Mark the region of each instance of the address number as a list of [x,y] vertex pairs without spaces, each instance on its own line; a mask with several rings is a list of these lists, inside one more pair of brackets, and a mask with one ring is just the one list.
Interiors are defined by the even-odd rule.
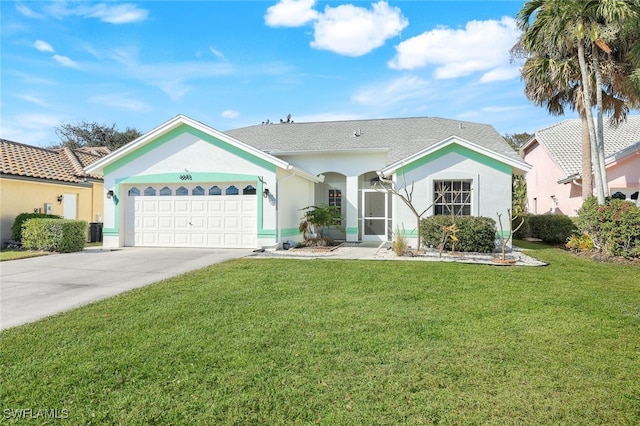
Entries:
[[192,175],[188,174],[184,174],[180,175],[180,180],[185,181],[191,181],[192,179]]

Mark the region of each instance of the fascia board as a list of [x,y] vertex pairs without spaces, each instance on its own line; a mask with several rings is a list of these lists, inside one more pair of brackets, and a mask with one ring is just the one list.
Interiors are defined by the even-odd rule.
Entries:
[[434,153],[443,148],[454,143],[500,162],[508,165],[524,172],[528,171],[533,167],[524,161],[518,161],[468,141],[462,138],[451,136],[425,149],[392,164],[382,169],[381,172],[383,176],[388,176],[394,173],[400,168],[430,154]]
[[102,174],[105,167],[135,151],[150,142],[182,125],[186,125],[225,142],[231,145],[250,153],[255,156],[276,166],[284,169],[288,169],[289,163],[255,148],[201,123],[183,115],[179,115],[155,128],[126,145],[86,167],[85,172],[90,174],[95,173]]

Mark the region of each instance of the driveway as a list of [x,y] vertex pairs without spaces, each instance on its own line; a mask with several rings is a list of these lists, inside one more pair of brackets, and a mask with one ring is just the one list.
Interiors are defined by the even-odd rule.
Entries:
[[0,329],[5,329],[30,322],[136,288],[213,264],[249,255],[253,252],[248,249],[212,249],[126,248],[111,251],[93,248],[78,253],[58,254],[4,262],[0,263]]

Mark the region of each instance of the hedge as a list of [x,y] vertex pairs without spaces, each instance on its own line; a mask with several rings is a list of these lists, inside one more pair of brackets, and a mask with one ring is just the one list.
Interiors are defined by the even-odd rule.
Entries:
[[568,238],[577,231],[576,223],[569,217],[564,215],[554,214],[535,215],[529,214],[517,217],[514,221],[514,227],[520,223],[521,217],[524,217],[525,221],[524,225],[514,234],[514,238],[523,239],[528,237],[541,239],[543,242],[555,244],[567,242]]
[[86,239],[87,222],[80,220],[54,219],[36,219],[27,220],[24,224],[22,234],[22,244],[24,248],[48,251],[64,252],[64,253],[81,251],[85,247]]
[[588,234],[592,238],[594,245],[606,254],[612,256],[640,257],[640,209],[632,202],[616,199],[610,199],[603,205],[599,205],[595,197],[587,198],[578,212],[577,222],[581,232]]
[[[423,242],[427,247],[438,247],[442,239],[444,226],[449,226],[455,223],[458,230],[456,233],[458,240],[455,244],[456,251],[484,253],[493,253],[496,247],[496,223],[492,218],[484,217],[438,215],[429,217],[421,220],[421,234]],[[451,238],[446,238],[444,250],[452,250],[452,242]]]
[[55,219],[62,219],[63,216],[40,213],[20,213],[14,220],[13,224],[11,228],[12,234],[12,238],[17,241],[22,241],[22,230],[24,222],[30,219],[42,218]]

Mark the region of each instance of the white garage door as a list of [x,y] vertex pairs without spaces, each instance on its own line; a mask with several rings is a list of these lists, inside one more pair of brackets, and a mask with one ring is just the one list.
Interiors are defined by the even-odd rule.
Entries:
[[170,247],[248,248],[255,248],[257,244],[257,199],[255,187],[247,183],[224,184],[154,185],[127,188],[126,193],[125,219],[127,224],[125,231],[125,246]]

